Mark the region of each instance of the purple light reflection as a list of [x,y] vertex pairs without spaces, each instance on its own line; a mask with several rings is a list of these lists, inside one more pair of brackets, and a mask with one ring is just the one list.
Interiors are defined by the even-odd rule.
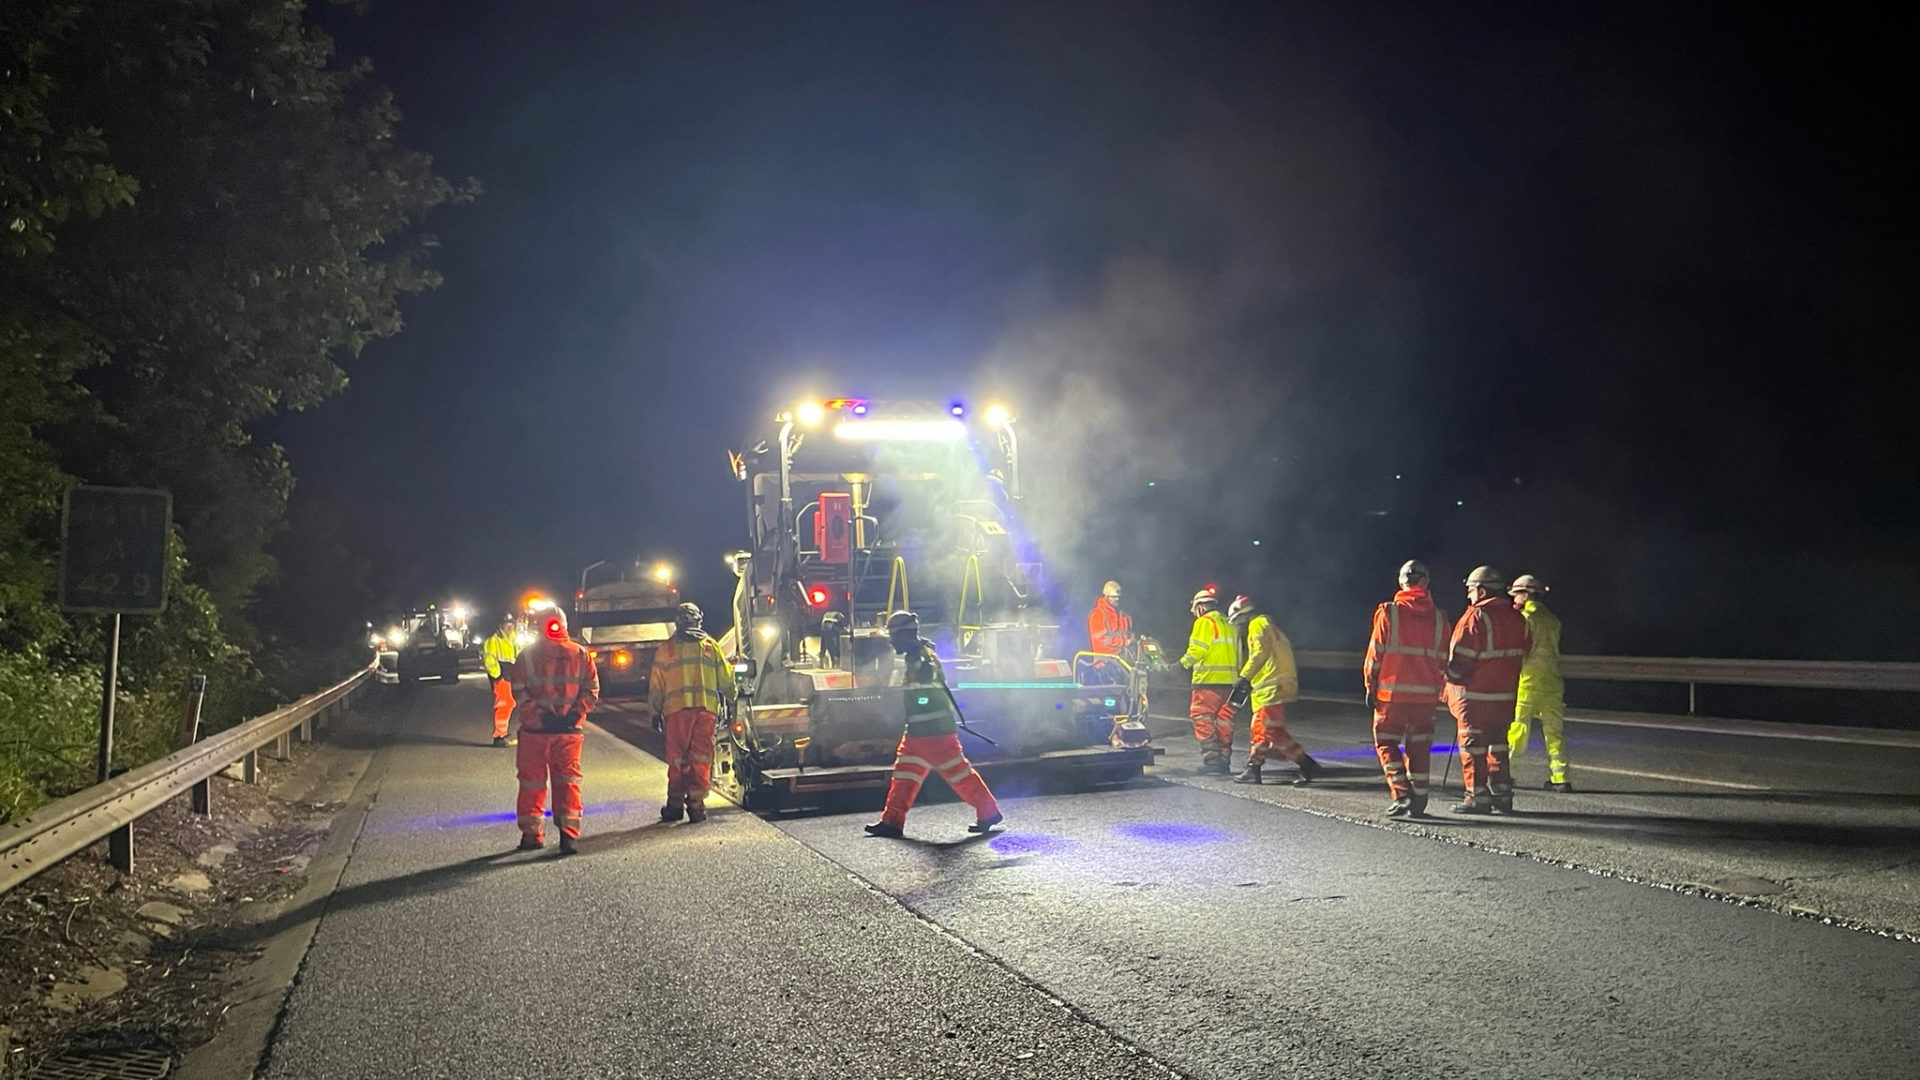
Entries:
[[1001,833],[988,842],[988,848],[997,854],[1011,856],[1039,854],[1043,855],[1058,854],[1077,846],[1076,842],[1066,838],[1046,834],[1024,833]]
[[1124,837],[1163,845],[1193,846],[1219,842],[1229,839],[1229,834],[1223,831],[1204,826],[1175,822],[1148,822],[1116,825],[1114,831]]

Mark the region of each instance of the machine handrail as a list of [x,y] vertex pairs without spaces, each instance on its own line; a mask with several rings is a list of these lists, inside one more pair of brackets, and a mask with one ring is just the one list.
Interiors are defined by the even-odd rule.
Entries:
[[167,756],[53,802],[0,827],[0,895],[96,843],[249,754],[344,703],[375,679],[371,665],[341,682],[274,711],[218,733]]
[[[1733,685],[1865,691],[1920,692],[1920,662],[1776,660],[1719,658],[1565,655],[1561,657],[1562,676],[1568,679],[1718,685]],[[1350,669],[1358,676],[1365,656],[1361,651],[1297,651],[1299,667],[1318,669]]]
[[[890,573],[888,594],[887,611],[891,612],[911,609],[910,592],[904,556],[895,555]],[[895,606],[896,589],[901,602],[899,606]]]

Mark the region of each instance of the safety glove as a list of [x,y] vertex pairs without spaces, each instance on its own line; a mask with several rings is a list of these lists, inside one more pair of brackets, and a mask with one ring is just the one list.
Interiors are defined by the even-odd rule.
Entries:
[[1228,703],[1236,708],[1244,707],[1249,702],[1252,686],[1250,680],[1242,677],[1235,682],[1228,698]]
[[651,726],[657,732],[664,732],[664,716],[657,712],[654,712],[652,717]]

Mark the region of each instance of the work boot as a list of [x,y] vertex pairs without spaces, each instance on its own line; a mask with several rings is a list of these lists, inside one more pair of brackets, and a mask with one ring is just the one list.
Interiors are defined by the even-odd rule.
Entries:
[[1511,793],[1493,796],[1491,801],[1493,809],[1503,814],[1510,814],[1514,813],[1513,797]]
[[689,803],[686,808],[687,819],[689,823],[697,823],[704,822],[707,818],[707,811],[704,804],[697,804]]
[[1560,781],[1548,780],[1543,786],[1543,790],[1548,790],[1560,793],[1571,793],[1574,789],[1569,781]]
[[538,836],[531,834],[523,833],[518,845],[517,850],[525,851],[542,849],[544,845],[543,840]]
[[1262,763],[1250,761],[1239,775],[1234,777],[1234,782],[1238,784],[1249,784],[1258,785],[1263,783],[1262,776]]
[[1428,795],[1420,794],[1410,797],[1409,817],[1427,817]]
[[1211,770],[1215,775],[1224,776],[1232,776],[1232,771],[1229,756],[1223,755],[1213,761]]
[[1293,786],[1305,786],[1324,775],[1325,768],[1308,754],[1298,764],[1300,774],[1293,782]]
[[966,828],[969,833],[984,834],[994,830],[1003,820],[1004,816],[1002,813],[995,813],[988,817],[980,819]]
[[558,851],[561,856],[569,856],[577,853],[577,847],[575,838],[562,834],[559,840]]
[[675,802],[661,806],[660,815],[660,822],[676,822],[682,820],[683,810],[681,803]]
[[899,839],[903,838],[903,831],[901,827],[884,821],[879,821],[867,825],[863,828],[868,835],[883,838]]
[[1203,756],[1202,763],[1194,769],[1195,775],[1212,775],[1221,771],[1222,763],[1217,756],[1209,754]]
[[1493,804],[1490,799],[1485,802],[1470,798],[1450,808],[1452,813],[1466,815],[1490,815],[1493,811]]
[[494,747],[506,747],[509,745],[506,736],[494,736],[491,745]]
[[1411,815],[1413,802],[1410,797],[1402,797],[1392,800],[1385,812],[1386,816],[1391,818]]

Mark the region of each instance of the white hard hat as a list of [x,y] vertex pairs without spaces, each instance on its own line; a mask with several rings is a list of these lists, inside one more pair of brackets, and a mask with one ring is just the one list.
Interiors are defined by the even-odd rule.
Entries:
[[1120,597],[1122,592],[1120,583],[1116,580],[1107,580],[1102,587],[1102,595],[1111,599]]
[[1398,579],[1402,587],[1414,585],[1423,585],[1430,582],[1431,576],[1427,567],[1417,560],[1409,560],[1403,564],[1398,573]]
[[1243,594],[1236,596],[1228,608],[1227,615],[1230,622],[1237,622],[1244,616],[1251,617],[1256,611],[1255,605],[1251,598]]
[[1533,574],[1522,574],[1515,578],[1508,590],[1509,594],[1525,593],[1543,593],[1551,590]]
[[1203,607],[1215,608],[1218,604],[1218,591],[1216,586],[1209,585],[1204,587],[1195,593],[1190,604],[1190,610],[1198,615]]
[[1478,585],[1491,589],[1496,589],[1500,586],[1505,584],[1505,578],[1498,570],[1488,565],[1482,565],[1474,569],[1464,581],[1469,586]]

